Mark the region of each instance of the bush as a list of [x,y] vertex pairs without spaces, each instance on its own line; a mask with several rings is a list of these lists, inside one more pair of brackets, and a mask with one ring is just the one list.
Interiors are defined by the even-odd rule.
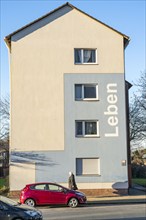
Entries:
[[146,178],[146,165],[142,165],[132,164],[132,177],[135,178]]
[[4,195],[8,193],[9,189],[9,176],[5,177],[7,178],[0,178],[0,195]]

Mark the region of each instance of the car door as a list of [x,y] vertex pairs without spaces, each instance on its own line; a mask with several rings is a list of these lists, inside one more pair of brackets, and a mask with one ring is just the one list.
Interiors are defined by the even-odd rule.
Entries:
[[51,204],[51,194],[49,190],[48,189],[48,184],[42,183],[44,184],[36,184],[33,191],[33,196],[35,200],[36,200],[38,205],[41,204]]
[[55,184],[49,184],[50,197],[52,201],[51,200],[51,204],[66,204],[66,194],[62,187]]

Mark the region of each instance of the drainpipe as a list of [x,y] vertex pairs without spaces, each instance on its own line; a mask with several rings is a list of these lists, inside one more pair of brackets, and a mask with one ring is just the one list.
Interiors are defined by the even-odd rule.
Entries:
[[126,81],[125,85],[126,99],[126,120],[127,136],[127,156],[128,172],[128,189],[131,188],[132,184],[132,179],[131,164],[131,156],[130,141],[130,132],[129,121],[130,123],[129,116],[129,90],[132,86],[132,84],[130,84],[130,83]]

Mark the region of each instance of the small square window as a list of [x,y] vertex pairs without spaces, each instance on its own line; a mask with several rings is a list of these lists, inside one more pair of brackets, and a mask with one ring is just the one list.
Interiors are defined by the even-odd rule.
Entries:
[[98,85],[96,84],[75,84],[75,100],[98,100]]
[[99,135],[99,122],[97,121],[76,121],[76,136],[79,137],[98,137]]
[[75,49],[75,64],[96,64],[97,62],[97,60],[96,49]]

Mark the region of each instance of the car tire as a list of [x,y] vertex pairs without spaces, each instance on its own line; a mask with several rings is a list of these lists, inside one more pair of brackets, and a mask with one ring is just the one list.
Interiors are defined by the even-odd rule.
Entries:
[[35,206],[35,201],[32,199],[30,198],[25,200],[25,204],[30,206],[33,207]]
[[15,218],[15,220],[22,220],[22,218]]
[[73,208],[77,207],[79,202],[78,201],[76,198],[71,198],[68,203],[68,206],[72,208]]

